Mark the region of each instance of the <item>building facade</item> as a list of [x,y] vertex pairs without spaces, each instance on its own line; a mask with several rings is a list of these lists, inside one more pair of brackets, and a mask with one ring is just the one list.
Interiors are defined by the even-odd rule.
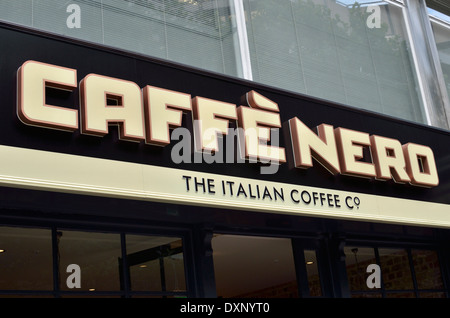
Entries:
[[358,1],[344,0],[70,0],[0,0],[0,121],[0,297],[57,297],[324,298],[372,297],[395,298],[448,298],[450,279],[450,150],[450,49],[450,6],[443,0]]

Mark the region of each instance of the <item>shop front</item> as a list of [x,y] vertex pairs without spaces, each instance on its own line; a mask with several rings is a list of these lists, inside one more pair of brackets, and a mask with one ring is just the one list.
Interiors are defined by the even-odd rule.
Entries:
[[443,130],[333,103],[255,83],[164,61],[39,32],[27,28],[2,24],[0,30],[2,42],[0,65],[1,120],[0,209],[0,295],[19,297],[92,297],[245,298],[448,297],[450,204],[449,185],[450,176],[449,133]]

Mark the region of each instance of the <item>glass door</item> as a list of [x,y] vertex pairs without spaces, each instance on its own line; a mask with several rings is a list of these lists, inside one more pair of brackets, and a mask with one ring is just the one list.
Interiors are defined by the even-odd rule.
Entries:
[[322,290],[318,264],[315,250],[308,250],[295,246],[290,238],[221,234],[216,234],[212,240],[214,267],[217,296],[225,298],[294,298],[308,296],[322,296]]

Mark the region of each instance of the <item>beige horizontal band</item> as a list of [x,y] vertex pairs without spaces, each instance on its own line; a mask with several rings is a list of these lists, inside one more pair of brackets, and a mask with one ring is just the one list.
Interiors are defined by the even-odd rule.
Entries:
[[450,205],[342,191],[252,179],[126,162],[6,146],[0,146],[0,182],[3,186],[112,197],[201,206],[240,209],[258,212],[276,213],[355,220],[450,228]]

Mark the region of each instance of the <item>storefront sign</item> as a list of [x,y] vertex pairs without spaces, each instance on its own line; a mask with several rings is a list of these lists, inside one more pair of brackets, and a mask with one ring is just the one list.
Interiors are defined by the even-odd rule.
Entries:
[[[18,70],[18,82],[17,115],[24,124],[74,132],[80,128],[80,133],[102,137],[108,134],[108,124],[118,124],[120,139],[135,142],[142,142],[163,147],[171,143],[170,129],[182,126],[182,115],[187,112],[192,114],[195,151],[212,153],[220,151],[219,138],[228,134],[231,123],[237,123],[239,138],[239,153],[245,160],[283,164],[288,161],[286,149],[271,143],[271,129],[282,128],[278,104],[253,90],[245,95],[246,105],[241,106],[198,96],[192,98],[189,94],[148,85],[141,88],[134,82],[96,74],[88,74],[77,84],[77,70],[28,60]],[[336,128],[326,123],[320,125],[313,130],[303,123],[300,118],[294,117],[285,122],[291,138],[286,144],[292,149],[292,159],[294,167],[305,169],[312,167],[314,159],[334,175],[340,174],[386,181],[391,179],[396,182],[431,188],[440,184],[433,152],[429,146],[412,143],[401,144],[399,140],[340,127]],[[251,185],[238,186],[221,179],[221,184],[214,184],[214,188],[221,187],[224,196],[244,195],[256,199],[276,199],[278,191]],[[310,192],[292,188],[289,193],[283,194],[292,199],[292,204],[326,202],[334,208],[347,203],[348,199],[330,193]],[[46,104],[46,87],[70,91],[79,90],[80,110]],[[188,192],[196,183],[192,176],[184,176]],[[365,159],[364,151],[369,149],[370,157]],[[358,205],[352,197],[353,207]]]
[[0,145],[2,160],[0,167],[0,184],[5,186],[127,199],[189,205],[272,213],[371,221],[432,226],[450,228],[449,205],[423,201],[397,198],[293,184],[268,181],[223,175],[111,160]]
[[[74,194],[236,210],[443,227],[450,228],[448,185],[450,170],[448,163],[448,132],[424,125],[412,123],[256,83],[133,54],[23,31],[1,28],[2,54],[9,58],[0,60],[0,90],[2,97],[0,111],[0,185],[38,191],[65,192]],[[261,169],[273,167],[275,172],[263,174]],[[193,143],[185,147],[184,141]]]

